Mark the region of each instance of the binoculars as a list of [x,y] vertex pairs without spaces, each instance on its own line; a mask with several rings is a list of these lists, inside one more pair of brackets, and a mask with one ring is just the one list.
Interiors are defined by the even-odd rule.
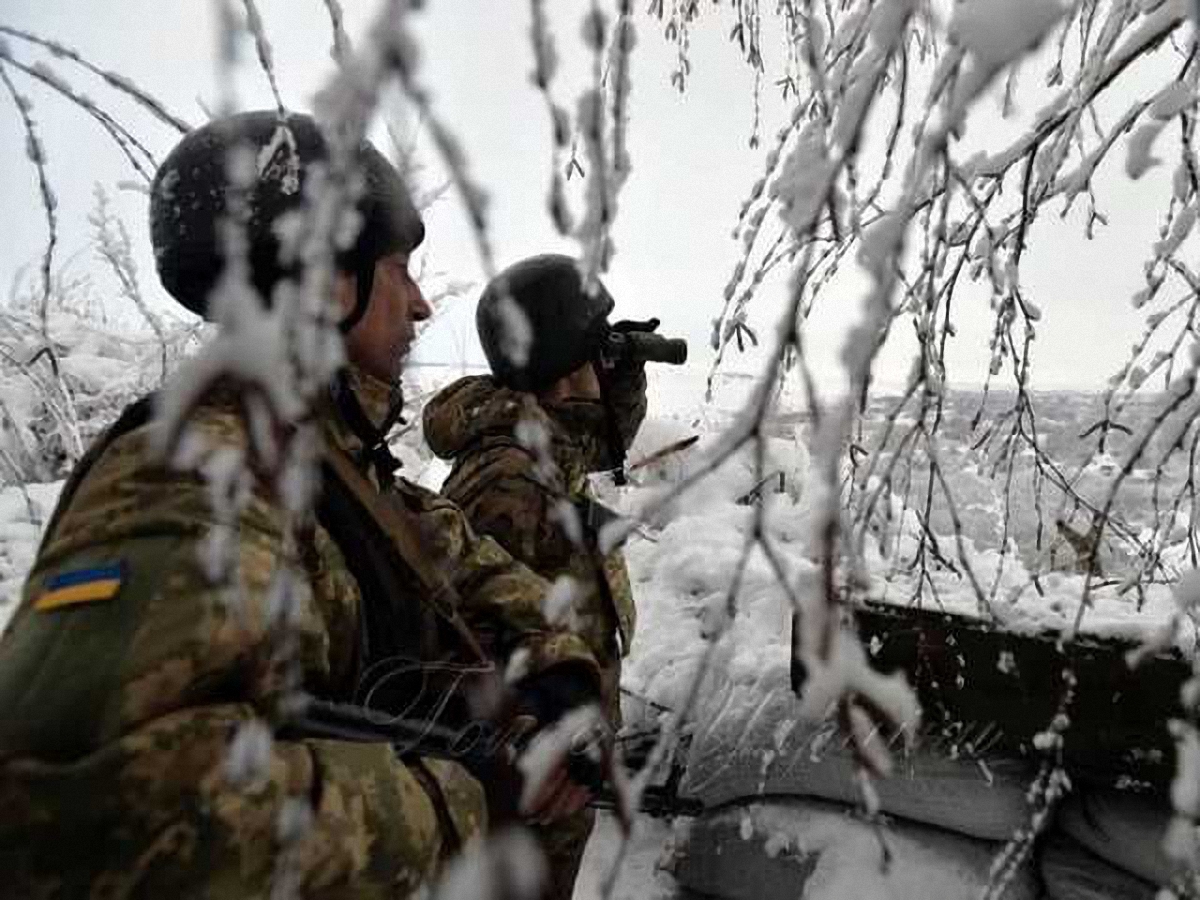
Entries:
[[656,318],[643,322],[620,321],[606,331],[601,341],[600,354],[602,359],[610,365],[622,363],[655,362],[681,366],[687,359],[688,348],[686,340],[677,338],[667,338],[653,332],[660,322]]

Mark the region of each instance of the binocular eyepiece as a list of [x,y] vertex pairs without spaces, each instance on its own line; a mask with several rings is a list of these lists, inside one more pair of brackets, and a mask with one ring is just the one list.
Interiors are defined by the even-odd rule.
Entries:
[[612,330],[603,338],[602,357],[614,364],[624,362],[655,362],[673,365],[682,365],[687,361],[688,348],[686,340],[677,338],[667,338],[647,330]]

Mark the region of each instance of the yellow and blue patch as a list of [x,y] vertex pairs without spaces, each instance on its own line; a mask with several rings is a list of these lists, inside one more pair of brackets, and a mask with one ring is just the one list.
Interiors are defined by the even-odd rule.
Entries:
[[46,579],[41,593],[34,602],[34,608],[39,611],[47,611],[69,606],[112,599],[119,592],[124,576],[124,566],[120,563],[91,567],[63,572]]

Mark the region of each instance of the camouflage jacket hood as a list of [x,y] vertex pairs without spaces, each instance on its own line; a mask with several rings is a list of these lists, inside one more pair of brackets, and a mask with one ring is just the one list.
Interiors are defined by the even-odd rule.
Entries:
[[564,475],[569,487],[579,475],[611,468],[610,455],[604,436],[606,427],[603,404],[588,400],[569,400],[551,404],[539,402],[534,395],[500,386],[491,376],[468,376],[453,383],[436,395],[425,408],[423,415],[424,434],[429,447],[440,458],[452,461],[467,451],[498,443],[525,445],[537,440],[539,433],[546,436],[551,458]]

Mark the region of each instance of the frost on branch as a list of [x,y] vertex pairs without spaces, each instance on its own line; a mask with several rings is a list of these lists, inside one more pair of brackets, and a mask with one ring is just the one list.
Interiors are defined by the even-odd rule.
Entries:
[[[1099,590],[1138,607],[1200,554],[1189,533],[1196,521],[1194,496],[1176,479],[1167,490],[1166,460],[1183,467],[1200,451],[1195,402],[1181,399],[1195,385],[1192,346],[1200,278],[1188,258],[1195,236],[1197,181],[1194,157],[1197,56],[1190,30],[1179,28],[1191,2],[998,4],[967,1],[950,6],[947,25],[902,3],[854,3],[821,10],[808,22],[809,4],[794,4],[788,26],[803,54],[804,79],[783,80],[786,99],[797,89],[794,108],[733,226],[738,255],[712,335],[719,360],[753,328],[754,298],[767,273],[785,264],[792,273],[791,300],[773,333],[784,349],[768,354],[762,382],[720,449],[761,441],[760,419],[788,369],[798,377],[808,417],[815,479],[807,493],[818,515],[806,545],[821,579],[795,595],[800,614],[796,659],[806,681],[839,642],[843,611],[870,597],[857,577],[867,557],[887,558],[913,604],[941,604],[946,579],[957,580],[975,597],[978,614],[990,618],[1016,604],[1037,603],[1069,553],[1080,565],[1073,616],[1088,618]],[[1078,206],[1088,237],[1108,222],[1094,177],[1101,172],[1144,171],[1154,156],[1176,167],[1137,301],[1145,311],[1145,331],[1115,375],[1099,421],[1080,423],[1079,440],[1088,450],[1069,461],[1050,449],[1040,426],[1046,403],[1030,390],[1039,328],[1055,317],[1055,304],[1022,269],[1038,218],[1057,219],[1064,206]],[[986,343],[992,370],[969,428],[981,480],[997,496],[994,575],[983,576],[967,525],[971,504],[956,496],[961,452],[939,436],[952,409],[946,347],[957,338],[965,287],[974,279],[986,292],[993,320]],[[846,262],[871,281],[841,356],[849,394],[821,397],[804,357],[807,320],[831,302],[843,307]],[[1045,63],[1053,94],[1008,144],[964,154],[961,141],[993,87],[1010,97]],[[896,398],[873,396],[876,360],[883,341],[896,332],[916,336],[917,350]],[[1051,764],[1039,784],[1040,814],[998,869],[998,882],[1007,879],[1069,785]],[[1136,63],[1152,57],[1167,83],[1130,79]],[[1117,495],[1142,490],[1147,509],[1133,521]],[[1130,563],[1119,576],[1098,568],[1102,550]],[[1046,734],[1070,741],[1070,719],[1047,723]],[[863,732],[863,712],[842,715],[851,734]],[[864,742],[863,757],[884,768]],[[1100,98],[1122,100],[1115,114]]]
[[496,307],[500,320],[501,351],[510,362],[519,367],[523,367],[528,363],[534,336],[528,317],[505,288]]
[[796,235],[804,235],[809,232],[826,201],[829,179],[837,164],[827,158],[821,126],[811,122],[798,135],[778,174],[771,183],[768,196],[780,204],[780,217]]
[[[111,70],[107,70],[83,57],[77,50],[57,41],[49,40],[31,32],[0,24],[0,34],[21,42],[48,50],[55,58],[69,60],[94,75],[104,80],[110,87],[130,97],[162,122],[181,134],[191,130],[191,125],[168,110],[162,101],[136,84],[129,78]],[[11,58],[11,46],[6,40],[0,43],[0,57]]]
[[1012,0],[1002,5],[980,0],[967,0],[956,6],[949,27],[950,36],[978,59],[983,66],[995,69],[1009,64],[1037,47],[1049,31],[1065,13],[1065,7],[1054,0]]
[[[812,502],[819,515],[803,543],[816,578],[799,588],[757,510],[747,510],[744,551],[727,592],[706,606],[709,639],[717,647],[735,620],[750,557],[772,566],[800,622],[794,660],[803,671],[806,702],[834,704],[863,769],[882,777],[892,764],[872,729],[882,722],[908,733],[919,711],[905,684],[873,672],[844,619],[869,592],[864,559],[885,559],[915,605],[940,603],[946,582],[961,581],[985,617],[1043,591],[1073,547],[1086,571],[1077,609],[1081,619],[1092,615],[1093,593],[1104,591],[1136,603],[1198,562],[1195,501],[1186,488],[1158,490],[1166,465],[1197,454],[1193,341],[1199,280],[1190,259],[1198,201],[1194,143],[1196,64],[1190,33],[1176,30],[1191,0],[1073,4],[968,2],[951,5],[948,25],[918,3],[863,0],[844,4],[782,3],[786,69],[779,87],[795,112],[779,132],[735,225],[738,255],[713,335],[717,351],[762,344],[767,366],[746,410],[685,490],[743,448],[756,456],[755,476],[771,476],[762,453],[785,376],[800,379],[814,443]],[[1038,331],[1055,306],[1022,271],[1022,260],[1036,222],[1072,209],[1083,216],[1088,236],[1107,222],[1097,172],[1147,172],[1158,158],[1174,168],[1135,302],[1146,328],[1115,373],[1099,420],[1079,424],[1088,459],[1067,464],[1052,451],[1040,426],[1045,401],[1029,389]],[[225,373],[254,383],[246,405],[258,454],[280,469],[275,487],[291,511],[305,507],[304,445],[278,446],[271,425],[303,408],[340,360],[338,343],[326,330],[330,253],[354,238],[356,178],[336,163],[312,186],[310,214],[288,222],[284,244],[313,273],[300,294],[277,297],[279,314],[249,305],[227,350],[203,358],[198,381]],[[533,82],[544,92],[554,148],[549,205],[557,230],[580,238],[585,271],[594,274],[608,264],[619,188],[630,167],[625,145],[632,25],[625,3],[611,23],[591,13],[583,25],[586,47],[603,72],[570,114],[550,97],[558,63],[543,0],[531,0]],[[975,498],[955,496],[957,457],[938,435],[951,414],[946,346],[957,338],[963,286],[979,282],[993,319],[986,342],[992,372],[970,429],[980,475],[998,497],[994,578],[982,574],[963,518],[979,514]],[[326,118],[355,140],[374,106],[380,78],[395,74],[416,109],[431,109],[408,24],[412,4],[392,3],[361,53],[351,56],[336,0],[326,0],[343,74],[325,97]],[[808,318],[842,297],[838,273],[851,270],[870,280],[844,353],[849,395],[823,395],[807,367]],[[1046,61],[1055,93],[1011,143],[967,160],[958,141],[991,86],[1013,93],[1041,74],[1030,70]],[[683,88],[690,30],[736,8],[732,40],[755,68],[765,68],[758,4],[651,3],[679,50],[678,85]],[[490,266],[484,194],[470,179],[461,147],[436,119],[432,131],[474,225],[485,267]],[[896,398],[873,394],[880,346],[894,332],[915,336],[917,350]],[[1170,83],[1141,91],[1113,115],[1101,102],[1135,62],[1159,54],[1170,62]],[[565,203],[561,158],[575,124],[587,169],[584,208],[579,226]],[[789,304],[775,329],[754,321],[756,292],[782,266],[791,273]],[[1125,516],[1115,498],[1148,478],[1154,483],[1153,509],[1135,521]],[[1038,783],[1038,827],[1066,786],[1052,765]],[[1037,741],[1049,756],[1069,740],[1070,719],[1055,717]],[[12,66],[61,95],[72,87],[46,66]],[[1090,564],[1115,548],[1126,554],[1130,570],[1101,575]],[[249,15],[262,66],[272,80],[272,57],[262,24]],[[511,317],[512,357],[523,360],[529,342],[519,317]],[[687,729],[687,703],[668,721],[663,749]],[[549,612],[566,612],[571,592],[562,584],[546,600]],[[1133,418],[1142,402],[1162,405],[1144,432]],[[1053,59],[1034,58],[1019,76],[1012,67],[1043,41]],[[1013,508],[1028,510],[1037,537],[1021,536]],[[281,578],[276,603],[282,621],[293,594]],[[1028,843],[1018,843],[997,869],[1001,880]],[[239,309],[248,299],[232,282],[223,300]],[[1189,750],[1181,755],[1183,784],[1194,781]],[[236,479],[215,478],[223,494],[237,496]],[[578,537],[578,519],[561,506],[563,524]],[[1186,720],[1178,732],[1185,750],[1196,741]],[[191,401],[185,392],[175,397],[177,423]],[[31,161],[45,162],[42,146],[30,139]],[[1087,489],[1099,469],[1107,473],[1101,490]],[[1177,635],[1158,634],[1155,646],[1165,649]]]
[[1163,162],[1160,158],[1153,156],[1153,146],[1165,125],[1159,121],[1142,125],[1137,129],[1129,140],[1126,167],[1126,174],[1132,179],[1138,179],[1147,171]]

